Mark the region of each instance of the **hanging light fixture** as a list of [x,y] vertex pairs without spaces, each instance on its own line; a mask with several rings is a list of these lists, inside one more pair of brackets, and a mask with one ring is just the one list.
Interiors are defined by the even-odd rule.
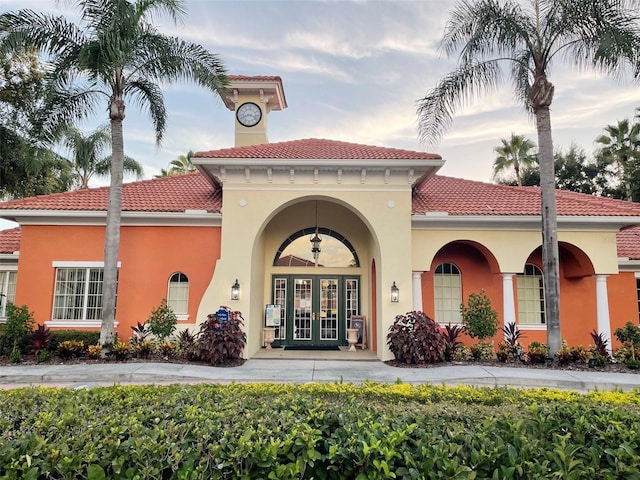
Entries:
[[318,204],[316,200],[315,209],[315,234],[309,239],[312,244],[312,248],[311,250],[316,267],[318,263],[319,254],[321,253],[320,244],[322,240],[318,233]]

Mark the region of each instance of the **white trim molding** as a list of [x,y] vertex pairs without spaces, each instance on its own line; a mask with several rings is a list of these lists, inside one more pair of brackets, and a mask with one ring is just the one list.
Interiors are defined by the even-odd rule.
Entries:
[[[104,268],[104,261],[52,261],[52,267],[57,268]],[[121,262],[119,261],[116,267],[121,268]]]
[[[102,320],[49,320],[45,321],[45,325],[49,327],[64,328],[92,328],[101,327]],[[114,327],[118,326],[120,322],[116,321],[114,323]]]

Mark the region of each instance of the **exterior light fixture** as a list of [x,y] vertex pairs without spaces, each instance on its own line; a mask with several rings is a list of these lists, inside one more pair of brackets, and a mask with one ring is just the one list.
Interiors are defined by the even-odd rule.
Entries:
[[395,280],[392,284],[390,291],[390,301],[395,303],[400,301],[399,300],[399,289],[397,286]]
[[319,254],[321,253],[320,244],[322,240],[318,233],[318,203],[316,200],[315,205],[315,234],[309,239],[312,244],[312,248],[311,250],[316,268],[318,265]]
[[231,300],[239,300],[240,292],[240,285],[238,281],[238,279],[236,279],[234,284],[232,285],[231,290]]

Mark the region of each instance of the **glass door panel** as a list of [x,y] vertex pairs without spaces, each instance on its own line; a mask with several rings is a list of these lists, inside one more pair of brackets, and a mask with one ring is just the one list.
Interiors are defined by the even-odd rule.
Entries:
[[338,278],[324,278],[320,280],[320,310],[319,314],[320,320],[320,340],[338,340],[338,289]]
[[313,300],[312,279],[307,279],[295,278],[294,283],[293,340],[312,340],[312,326]]

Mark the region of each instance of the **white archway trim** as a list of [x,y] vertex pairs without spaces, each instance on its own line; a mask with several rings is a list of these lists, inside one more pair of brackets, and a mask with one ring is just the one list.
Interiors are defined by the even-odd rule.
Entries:
[[596,275],[596,289],[597,311],[597,329],[608,342],[608,351],[610,355],[612,353],[611,336],[611,331],[608,299],[607,282],[607,275]]
[[412,284],[413,306],[413,311],[423,311],[422,285],[421,277],[423,272],[421,271],[412,271]]

